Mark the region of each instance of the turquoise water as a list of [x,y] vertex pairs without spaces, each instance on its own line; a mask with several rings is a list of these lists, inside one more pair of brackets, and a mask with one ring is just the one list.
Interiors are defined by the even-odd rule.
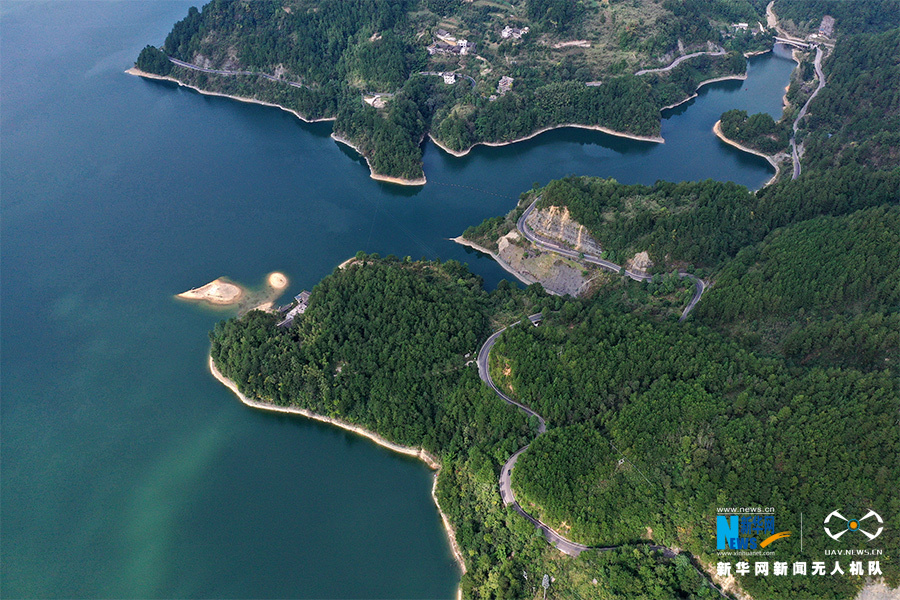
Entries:
[[713,177],[758,187],[772,175],[764,160],[741,153],[716,140],[710,129],[720,113],[733,107],[778,114],[792,64],[783,53],[752,59],[748,81],[708,85],[697,99],[669,112],[663,124],[664,145],[627,141],[588,131],[558,130],[507,148],[478,148],[460,160],[425,145],[426,188],[401,188],[373,181],[360,158],[329,139],[330,124],[307,125],[279,110],[202,96],[166,83],[146,81],[123,74],[145,43],[160,44],[173,22],[185,15],[189,2],[6,2],[0,5],[0,129],[2,380],[0,595],[75,597],[218,597],[445,598],[454,595],[459,576],[430,496],[431,474],[423,465],[331,427],[247,409],[206,373],[207,332],[224,314],[177,302],[172,295],[223,275],[253,286],[274,269],[291,277],[290,294],[309,288],[357,250],[463,260],[492,287],[506,275],[493,262],[448,241],[469,225],[511,209],[520,191],[566,174],[610,175],[626,183]]

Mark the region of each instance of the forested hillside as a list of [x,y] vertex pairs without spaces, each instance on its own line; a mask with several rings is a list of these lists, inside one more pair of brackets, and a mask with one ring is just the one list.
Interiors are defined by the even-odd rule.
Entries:
[[[760,358],[717,334],[670,324],[655,324],[597,306],[568,317],[549,315],[540,328],[517,328],[506,331],[494,350],[518,399],[544,415],[553,431],[529,447],[513,477],[516,488],[554,528],[584,543],[603,546],[648,535],[658,543],[685,548],[705,562],[715,562],[715,510],[726,502],[753,502],[775,507],[780,529],[799,530],[799,513],[827,515],[837,499],[851,511],[877,505],[892,518],[886,523],[884,548],[900,547],[900,500],[893,491],[899,482],[900,434],[895,423],[900,387],[891,372],[865,374],[851,369],[816,369],[792,371],[782,361]],[[791,598],[850,597],[861,582],[857,578],[782,578],[744,577],[740,584],[755,598]],[[802,560],[798,544],[773,545],[776,560]],[[824,555],[824,536],[807,536],[803,556]],[[885,574],[897,582],[896,556],[889,551],[891,570]]]
[[761,243],[740,252],[716,277],[716,284],[698,309],[698,318],[713,324],[722,324],[755,342],[765,341],[800,363],[848,364],[867,369],[897,368],[900,350],[900,229],[900,206],[864,210],[845,217],[820,217],[789,228],[776,230]]
[[[542,128],[571,123],[593,125],[641,136],[659,136],[660,108],[690,97],[702,80],[743,73],[747,65],[742,53],[771,47],[772,32],[728,28],[734,20],[764,21],[760,7],[748,0],[585,3],[566,0],[516,0],[512,2],[450,2],[435,0],[316,0],[265,1],[215,0],[175,24],[161,48],[145,47],[135,64],[142,71],[170,77],[206,90],[276,103],[312,119],[335,119],[335,133],[353,143],[368,159],[374,173],[415,181],[422,177],[420,145],[426,132],[452,151],[463,151],[480,142],[506,142],[529,135]],[[634,76],[643,67],[662,67],[684,53],[711,50],[668,71]],[[169,63],[167,56],[206,70]],[[502,77],[511,77],[509,89],[498,89]],[[451,72],[456,76],[447,83],[438,75]]]
[[[647,540],[687,548],[705,564],[715,563],[715,508],[733,501],[775,506],[780,530],[799,530],[799,513],[827,515],[836,502],[851,512],[876,505],[897,516],[900,500],[890,491],[900,486],[900,433],[895,418],[900,406],[900,172],[898,165],[899,30],[843,38],[825,64],[827,84],[801,123],[803,174],[752,193],[739,186],[716,182],[627,185],[598,178],[568,177],[524,194],[519,207],[504,219],[492,218],[465,234],[484,238],[507,232],[526,205],[538,198],[538,208],[563,207],[599,241],[607,259],[620,263],[637,252],[647,251],[659,272],[675,266],[699,272],[713,283],[697,306],[694,327],[664,322],[643,307],[633,289],[647,284],[612,280],[589,301],[567,301],[558,313],[545,313],[541,327],[508,329],[493,349],[492,373],[501,388],[545,417],[550,433],[537,439],[518,460],[512,483],[523,506],[571,539],[598,546]],[[739,585],[754,598],[851,598],[862,584],[861,578],[791,578],[753,577],[739,577]],[[782,145],[783,126],[733,111],[722,119],[733,135],[762,149],[767,140]],[[796,543],[774,544],[774,560],[790,561],[825,553],[825,537],[805,538],[803,556]],[[895,532],[884,544],[887,582],[898,585],[895,550],[900,544]],[[884,532],[900,525],[895,516]]]
[[748,116],[746,111],[733,110],[723,113],[720,123],[722,133],[725,137],[752,149],[768,154],[773,154],[787,149],[790,137],[790,126],[784,121],[777,122],[767,113],[759,113]]
[[[479,341],[488,334],[495,301],[481,289],[479,280],[457,263],[405,263],[361,257],[359,262],[324,279],[312,292],[309,307],[298,325],[290,329],[275,328],[276,316],[254,312],[243,319],[220,322],[211,335],[213,357],[224,374],[238,381],[243,392],[282,405],[297,405],[323,414],[341,417],[377,431],[399,443],[422,446],[433,452],[463,452],[470,444],[489,445],[501,443],[502,451],[514,451],[527,433],[522,418],[482,388],[476,374],[465,368],[466,356],[476,351]],[[519,295],[519,307],[526,301]]]
[[[900,161],[900,62],[896,59],[900,54],[900,29],[896,28],[877,35],[856,35],[836,45],[834,53],[824,66],[828,83],[811,106],[809,116],[801,123],[806,133],[803,139],[806,150],[803,161],[804,169],[822,172],[827,170],[850,166],[860,169],[896,169]],[[896,16],[900,20],[900,3],[895,2]]]

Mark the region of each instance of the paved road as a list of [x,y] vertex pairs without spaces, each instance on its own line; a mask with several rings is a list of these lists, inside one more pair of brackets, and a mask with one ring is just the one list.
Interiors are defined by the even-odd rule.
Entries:
[[[526,445],[520,449],[507,460],[502,469],[499,483],[501,496],[505,505],[512,505],[514,509],[541,531],[549,542],[563,552],[572,556],[576,556],[589,547],[573,542],[558,533],[522,509],[515,499],[511,486],[511,474],[517,458],[530,446]],[[478,352],[477,363],[480,378],[504,401],[515,406],[530,416],[538,419],[538,436],[546,432],[546,424],[543,418],[531,409],[512,399],[501,391],[494,383],[489,372],[489,358],[490,352],[499,337],[507,328],[502,328],[487,339]],[[529,316],[529,321],[536,325],[541,319],[541,314]]]
[[814,98],[825,85],[825,79],[824,74],[821,68],[821,61],[823,54],[821,47],[817,45],[816,49],[817,53],[814,63],[816,73],[818,80],[818,84],[816,89],[811,95],[799,112],[793,124],[793,133],[791,139],[793,170],[792,179],[797,179],[801,172],[801,166],[800,159],[795,139],[799,126],[799,122],[805,115],[810,104]]
[[186,68],[206,73],[231,76],[236,75],[260,76],[272,81],[283,83],[296,87],[309,89],[309,86],[302,83],[283,79],[267,74],[258,72],[244,71],[219,70],[206,68],[179,60],[172,57],[168,57],[169,61],[176,65]]
[[703,55],[716,56],[721,56],[727,54],[723,49],[722,51],[710,52],[697,52],[679,57],[666,67],[661,68],[645,69],[640,70],[634,73],[635,77],[649,73],[662,72],[666,72],[672,69],[682,62],[691,58]]
[[[477,364],[480,378],[491,387],[494,392],[507,403],[515,406],[529,415],[537,419],[539,424],[538,433],[541,434],[546,431],[546,425],[542,417],[529,408],[510,398],[497,388],[490,377],[488,361],[490,352],[499,337],[507,328],[503,328],[491,335],[482,346],[478,353],[477,360]],[[529,316],[529,320],[536,325],[541,319],[541,314]]]
[[[524,237],[539,247],[546,249],[578,261],[582,261],[593,264],[612,272],[617,273],[623,272],[623,267],[590,254],[577,252],[556,242],[538,235],[527,225],[526,220],[536,206],[536,199],[523,213],[517,222],[517,229]],[[679,320],[683,322],[699,301],[707,286],[706,282],[688,273],[679,273],[680,277],[689,279],[694,282],[695,292],[682,314]],[[636,272],[624,270],[624,274],[635,281],[652,281],[652,276]]]

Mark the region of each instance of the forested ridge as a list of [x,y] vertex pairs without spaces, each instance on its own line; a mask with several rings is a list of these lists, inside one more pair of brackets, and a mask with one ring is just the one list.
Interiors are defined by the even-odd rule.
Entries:
[[[538,208],[563,207],[601,243],[605,257],[616,263],[646,249],[660,273],[674,266],[699,273],[713,282],[696,309],[693,327],[664,322],[637,303],[636,282],[611,281],[588,301],[567,301],[557,313],[545,313],[541,327],[508,329],[493,348],[492,375],[506,392],[545,417],[550,432],[534,441],[518,460],[512,482],[521,505],[574,541],[596,546],[653,541],[685,548],[706,564],[715,563],[715,508],[738,503],[775,506],[780,530],[799,530],[799,513],[824,517],[837,505],[852,513],[876,506],[891,515],[883,533],[898,527],[900,464],[900,387],[900,170],[898,166],[898,34],[895,30],[843,38],[825,64],[827,85],[801,122],[803,173],[798,180],[782,180],[753,194],[740,186],[712,181],[642,186],[595,178],[569,177],[528,192],[511,215],[489,219],[464,234],[485,244],[512,228],[523,206],[538,198]],[[851,598],[864,582],[851,576],[814,579],[758,577],[739,577],[739,585],[754,598]],[[734,111],[722,119],[736,137],[766,151],[765,140],[784,135],[783,125]],[[824,555],[828,540],[822,535],[805,538],[802,556],[796,543],[775,545],[775,560],[791,561]],[[888,584],[898,585],[897,532],[877,544]]]
[[[651,0],[600,4],[553,0],[517,0],[500,3],[467,3],[432,0],[304,0],[243,2],[239,0],[215,0],[176,23],[160,48],[147,45],[137,58],[136,67],[146,72],[172,77],[205,90],[268,101],[296,111],[309,119],[335,119],[334,133],[348,140],[367,157],[374,173],[415,181],[423,176],[420,145],[427,131],[445,147],[461,152],[480,142],[506,142],[527,136],[540,129],[563,124],[593,125],[640,136],[659,136],[660,108],[690,97],[702,80],[744,73],[747,65],[742,53],[771,47],[772,32],[736,32],[726,25],[735,20],[761,18],[760,6],[748,0],[728,0],[679,2]],[[670,71],[635,77],[639,67],[666,65],[680,54],[715,47],[726,54],[697,56]],[[202,68],[251,74],[229,75],[208,73],[169,63],[168,56]],[[419,76],[420,72],[460,74],[452,85],[433,75]],[[365,105],[362,98],[380,92],[385,107]],[[529,32],[505,40],[500,33],[508,25]],[[497,85],[504,75],[514,79],[511,90],[501,93]],[[462,39],[472,45],[462,53],[445,40]],[[576,37],[586,45],[566,46]]]
[[844,217],[820,217],[774,232],[759,244],[742,250],[716,277],[716,283],[696,312],[698,318],[713,325],[723,324],[752,343],[765,342],[800,364],[849,364],[864,369],[899,368],[900,353],[900,207],[894,205],[863,210]]

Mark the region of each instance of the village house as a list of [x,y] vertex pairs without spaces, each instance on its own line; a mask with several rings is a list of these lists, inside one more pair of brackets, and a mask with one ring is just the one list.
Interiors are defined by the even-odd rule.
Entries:
[[456,38],[444,29],[439,29],[434,32],[434,37],[450,46],[456,45],[458,39]]
[[443,80],[445,84],[450,85],[455,84],[456,80],[456,74],[451,72],[442,73]]
[[511,38],[516,39],[520,39],[525,34],[529,32],[529,26],[522,29],[514,28],[507,25],[501,32],[501,36],[503,39],[507,39]]
[[503,76],[500,80],[498,86],[498,94],[503,95],[511,90],[513,84],[514,78],[507,76]]
[[824,36],[829,38],[832,37],[835,23],[835,19],[829,15],[825,15],[823,18],[819,28],[819,33]]
[[443,41],[439,41],[427,47],[428,55],[443,54],[447,54],[466,55],[474,52],[475,44],[467,42],[467,40],[458,40],[455,44],[451,45]]

